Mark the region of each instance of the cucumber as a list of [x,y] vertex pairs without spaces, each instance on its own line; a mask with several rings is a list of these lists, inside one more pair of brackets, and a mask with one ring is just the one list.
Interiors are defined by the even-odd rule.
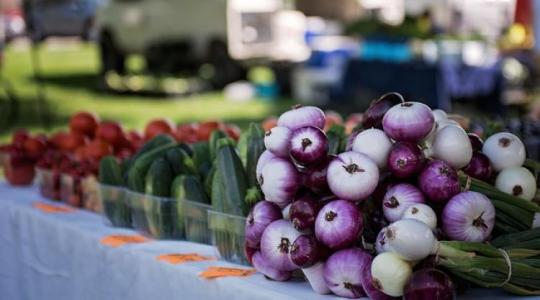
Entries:
[[328,143],[328,155],[336,155],[344,151],[346,147],[347,139],[345,132],[345,128],[341,125],[335,124],[326,132]]
[[178,146],[180,148],[184,151],[191,157],[194,155],[193,148],[189,145],[185,143],[179,143]]
[[220,172],[214,171],[211,178],[212,178],[211,183],[211,201],[212,209],[216,211],[223,212],[225,212],[225,201],[223,200],[225,193],[224,185]]
[[176,143],[175,139],[171,136],[167,134],[160,134],[145,143],[139,150],[134,157],[137,159],[142,155],[158,147],[168,144]]
[[193,151],[193,155],[192,157],[196,168],[198,173],[203,179],[207,177],[212,167],[212,162],[210,158],[210,147],[208,142],[200,142],[192,145]]
[[177,146],[171,149],[166,152],[165,157],[169,164],[174,174],[174,175],[185,174],[196,175],[197,171],[194,163],[192,159],[181,146]]
[[106,156],[101,159],[99,166],[99,181],[104,184],[108,185],[117,186],[122,186],[124,183],[122,175],[121,168],[117,160],[114,156]]
[[258,160],[261,154],[265,151],[264,138],[264,130],[257,124],[251,123],[248,131],[249,133],[247,143],[247,149],[245,162],[244,166],[246,171],[247,178],[247,182],[249,187],[253,187],[258,186],[258,182],[256,176],[256,168]]
[[[208,195],[212,195],[213,194],[212,189],[213,182],[215,173],[216,173],[216,169],[215,165],[213,165],[206,176],[206,177],[203,178],[204,182],[204,186],[205,190]],[[213,197],[210,198],[213,199]]]
[[219,130],[216,130],[212,132],[212,133],[209,140],[210,154],[210,158],[212,162],[215,160],[217,152],[217,144],[220,139],[227,137],[227,136],[223,131]]
[[171,169],[167,161],[163,158],[158,158],[153,161],[145,177],[145,194],[161,197],[169,197],[170,195],[171,189],[170,189],[173,178],[173,174]]
[[210,202],[204,190],[203,185],[197,177],[190,175],[179,175],[173,180],[171,188],[171,196],[176,199],[181,200],[186,200],[200,203],[209,204]]
[[223,138],[218,141],[216,157],[217,169],[216,171],[222,179],[224,193],[217,201],[223,201],[224,212],[229,214],[238,215],[247,215],[247,207],[245,204],[245,200],[247,188],[247,177],[236,149],[232,140],[228,138]]
[[175,144],[166,144],[153,149],[142,155],[137,159],[134,162],[128,172],[127,184],[128,188],[136,192],[144,192],[145,188],[145,176],[147,172],[154,160],[163,156],[167,151],[175,146]]

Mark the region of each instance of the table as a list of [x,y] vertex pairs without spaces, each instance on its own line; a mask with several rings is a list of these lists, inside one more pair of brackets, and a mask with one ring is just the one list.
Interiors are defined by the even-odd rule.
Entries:
[[[279,283],[266,280],[262,275],[257,274],[244,278],[222,278],[210,280],[201,278],[198,274],[210,266],[236,266],[223,261],[190,262],[177,265],[169,264],[155,259],[159,254],[182,253],[194,253],[217,256],[217,250],[211,246],[180,241],[152,241],[140,244],[134,244],[113,248],[100,243],[102,237],[113,234],[136,234],[132,230],[108,227],[100,216],[80,209],[70,213],[45,213],[33,207],[32,202],[54,203],[40,197],[35,187],[23,188],[10,187],[4,182],[0,182],[0,299],[12,300],[25,299],[101,299],[151,299],[155,300],[166,299],[286,299],[339,299],[334,296],[323,296],[313,293],[306,282],[291,282]],[[478,289],[470,291],[464,299],[511,299],[506,294]]]

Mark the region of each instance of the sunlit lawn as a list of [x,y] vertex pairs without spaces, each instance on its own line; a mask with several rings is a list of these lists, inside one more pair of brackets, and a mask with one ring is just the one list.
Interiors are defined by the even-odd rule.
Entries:
[[[118,120],[128,128],[142,128],[148,120],[158,117],[167,117],[176,122],[182,122],[211,119],[239,122],[243,126],[252,120],[259,120],[269,115],[278,113],[291,105],[288,101],[269,102],[260,100],[247,103],[237,103],[226,100],[220,92],[184,97],[157,97],[110,94],[99,91],[97,76],[99,66],[97,49],[93,44],[65,43],[61,45],[54,43],[40,47],[41,72],[45,85],[46,97],[50,111],[54,114],[52,125],[46,130],[37,115],[37,86],[33,76],[30,51],[28,47],[10,46],[4,54],[3,76],[12,86],[17,97],[21,103],[21,110],[17,122],[0,129],[0,139],[5,140],[14,128],[25,127],[34,132],[55,130],[66,125],[70,115],[77,111],[84,110],[94,111],[104,119]],[[0,109],[6,109],[5,104]],[[5,98],[3,90],[1,95]]]

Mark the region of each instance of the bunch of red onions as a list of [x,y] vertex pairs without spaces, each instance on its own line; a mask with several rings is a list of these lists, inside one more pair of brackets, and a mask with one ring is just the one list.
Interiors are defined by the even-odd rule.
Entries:
[[[335,155],[328,155],[328,141],[324,131],[325,117],[323,111],[315,107],[296,107],[280,116],[276,127],[267,132],[265,140],[266,150],[260,158],[257,167],[257,175],[265,200],[254,206],[246,222],[246,248],[256,269],[270,279],[282,281],[290,278],[293,271],[300,268],[316,293],[333,293],[341,297],[356,298],[366,296],[377,300],[403,296],[407,299],[431,299],[435,293],[442,299],[454,299],[455,293],[451,280],[441,271],[432,269],[413,272],[412,265],[433,255],[447,258],[468,256],[447,242],[439,242],[437,238],[441,236],[466,244],[484,242],[492,237],[494,228],[500,229],[500,218],[519,219],[518,211],[499,216],[506,204],[496,194],[483,191],[493,191],[507,195],[512,202],[507,205],[528,211],[526,220],[540,210],[522,199],[530,200],[537,190],[534,178],[522,167],[525,155],[523,144],[517,137],[507,133],[500,133],[487,139],[485,143],[476,135],[469,134],[441,110],[432,111],[427,105],[417,102],[405,102],[399,94],[389,93],[375,101],[366,112],[362,123],[364,130],[355,132],[349,139],[349,150]],[[368,205],[377,209],[385,217],[383,228],[371,246],[363,232],[370,219]],[[495,172],[499,172],[496,178],[498,192],[487,183],[479,188],[478,180],[493,182]]]

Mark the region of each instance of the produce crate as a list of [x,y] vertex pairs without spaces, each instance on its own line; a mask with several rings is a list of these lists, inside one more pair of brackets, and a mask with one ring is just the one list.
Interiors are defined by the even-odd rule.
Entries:
[[60,200],[65,203],[72,206],[77,207],[83,207],[82,196],[81,179],[72,176],[68,174],[60,174]]
[[181,213],[178,214],[184,218],[185,232],[186,240],[198,243],[210,244],[211,238],[209,229],[208,224],[208,212],[211,208],[211,205],[190,201],[183,201],[179,204],[179,208],[182,207]]
[[208,214],[208,219],[211,236],[212,245],[216,246],[222,259],[238,264],[249,265],[247,258],[245,256],[244,248],[245,226],[246,218],[244,217],[217,212],[209,209]]
[[104,216],[112,226],[119,227],[132,227],[131,212],[128,202],[126,190],[122,187],[112,186],[111,185],[99,184],[99,199],[101,203],[102,211]]
[[60,175],[58,172],[51,170],[39,168],[36,168],[36,181],[41,195],[46,198],[53,200],[60,200]]

